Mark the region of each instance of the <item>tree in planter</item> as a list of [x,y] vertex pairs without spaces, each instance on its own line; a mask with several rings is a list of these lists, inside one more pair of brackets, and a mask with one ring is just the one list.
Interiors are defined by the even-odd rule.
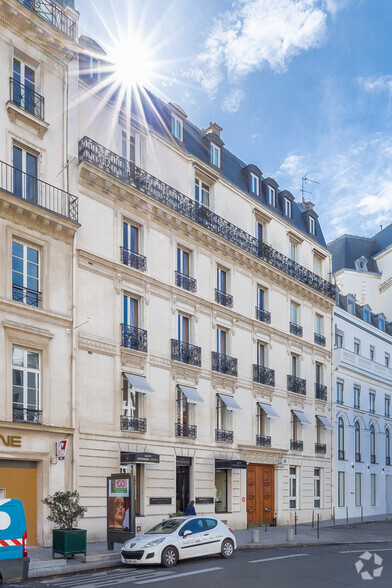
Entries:
[[53,522],[56,528],[52,530],[53,536],[53,540],[52,555],[59,553],[66,557],[79,553],[86,555],[87,534],[86,530],[75,528],[79,520],[85,516],[87,508],[80,505],[80,498],[79,494],[76,490],[63,492],[59,491],[41,501],[50,508],[50,513],[47,517],[49,521]]

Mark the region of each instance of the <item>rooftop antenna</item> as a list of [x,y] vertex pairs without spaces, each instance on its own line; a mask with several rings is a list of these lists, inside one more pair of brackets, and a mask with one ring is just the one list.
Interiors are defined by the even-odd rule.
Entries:
[[298,190],[302,193],[302,198],[304,201],[304,193],[311,194],[312,194],[312,192],[305,189],[305,186],[307,182],[311,182],[313,183],[320,184],[318,181],[311,179],[307,177],[307,175],[306,173],[304,177],[302,177],[302,188]]

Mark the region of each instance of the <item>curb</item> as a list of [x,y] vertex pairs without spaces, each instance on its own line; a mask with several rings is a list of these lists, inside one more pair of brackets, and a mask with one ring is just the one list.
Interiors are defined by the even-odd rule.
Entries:
[[320,546],[325,545],[333,546],[340,545],[352,545],[389,544],[392,542],[389,540],[385,540],[353,541],[321,541],[306,542],[274,543],[266,544],[254,543],[237,546],[237,550],[254,549],[287,548]]

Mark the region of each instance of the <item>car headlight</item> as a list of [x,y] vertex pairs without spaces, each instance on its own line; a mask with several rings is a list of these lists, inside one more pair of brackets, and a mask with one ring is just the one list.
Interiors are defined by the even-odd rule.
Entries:
[[144,548],[148,548],[147,549],[158,545],[164,541],[165,541],[165,538],[161,538],[154,540],[144,545]]

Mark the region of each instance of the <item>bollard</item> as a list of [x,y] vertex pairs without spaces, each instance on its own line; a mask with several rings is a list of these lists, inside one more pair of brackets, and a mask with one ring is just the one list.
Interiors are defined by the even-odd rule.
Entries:
[[289,542],[293,542],[294,538],[294,530],[292,528],[288,528],[287,531],[287,541]]
[[259,543],[259,529],[254,529],[252,530],[251,539],[252,543]]
[[314,528],[314,510],[312,510],[312,528]]
[[319,539],[319,513],[317,513],[317,539]]
[[336,522],[335,517],[335,507],[333,507],[333,524],[335,525]]
[[346,506],[346,525],[348,522],[348,506]]
[[363,506],[361,506],[361,522],[363,522]]
[[294,532],[296,536],[297,534],[297,514],[295,510],[294,519]]

